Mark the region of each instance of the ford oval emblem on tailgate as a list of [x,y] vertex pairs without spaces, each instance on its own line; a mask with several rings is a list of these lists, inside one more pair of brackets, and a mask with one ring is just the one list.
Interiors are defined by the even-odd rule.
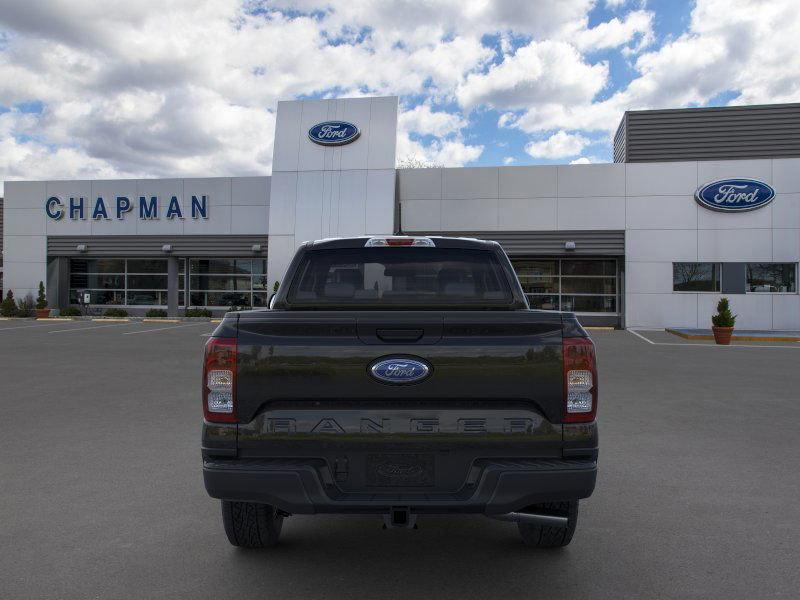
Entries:
[[423,361],[406,357],[394,357],[380,360],[372,364],[369,370],[372,376],[382,382],[396,384],[406,384],[418,382],[424,379],[430,374],[431,370],[430,366]]

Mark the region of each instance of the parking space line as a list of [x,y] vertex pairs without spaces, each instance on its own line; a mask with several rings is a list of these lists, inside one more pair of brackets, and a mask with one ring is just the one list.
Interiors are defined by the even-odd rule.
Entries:
[[655,345],[656,343],[642,335],[631,329],[626,330],[633,335],[641,339],[650,344]]
[[65,329],[59,330],[55,330],[47,332],[47,334],[80,331],[84,331],[105,328],[124,326],[133,324],[133,322],[126,322],[124,323],[118,323],[103,325],[87,327]]
[[175,329],[180,328],[200,325],[207,324],[204,322],[200,322],[198,323],[192,323],[181,325],[176,325],[167,327],[155,328],[151,328],[139,331],[127,332],[123,333],[123,335],[134,335]]
[[[48,327],[53,323],[37,323],[39,324],[31,325],[4,327],[0,328],[0,332],[20,329],[37,328],[44,328]],[[77,323],[80,321],[74,321]]]

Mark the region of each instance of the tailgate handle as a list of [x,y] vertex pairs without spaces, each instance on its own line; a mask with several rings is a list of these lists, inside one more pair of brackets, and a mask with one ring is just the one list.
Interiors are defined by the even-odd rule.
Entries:
[[421,339],[424,333],[424,329],[378,329],[376,332],[377,337],[383,341],[388,342],[404,342],[408,343],[415,342]]

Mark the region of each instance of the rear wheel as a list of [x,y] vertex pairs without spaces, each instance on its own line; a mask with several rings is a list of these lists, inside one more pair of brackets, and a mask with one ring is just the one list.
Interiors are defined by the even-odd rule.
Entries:
[[567,527],[561,528],[518,522],[518,529],[525,545],[530,547],[547,548],[562,547],[569,544],[573,536],[577,524],[578,510],[578,500],[573,501],[541,503],[527,508],[532,512],[539,512],[568,517]]
[[235,546],[247,548],[263,548],[273,546],[278,542],[283,524],[283,517],[272,505],[222,500],[221,504],[224,528],[230,543]]

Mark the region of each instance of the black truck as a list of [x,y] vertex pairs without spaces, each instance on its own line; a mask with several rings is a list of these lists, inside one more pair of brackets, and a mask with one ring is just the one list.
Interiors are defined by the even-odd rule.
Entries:
[[207,493],[221,500],[224,529],[232,545],[261,548],[277,543],[284,518],[292,514],[376,514],[387,527],[415,527],[418,515],[468,513],[516,522],[526,545],[555,548],[570,543],[576,526],[579,500],[590,496],[595,486],[598,452],[596,415],[598,386],[594,345],[573,314],[530,309],[508,258],[498,243],[464,238],[391,236],[322,240],[303,244],[297,252],[269,309],[228,313],[206,343],[202,385],[204,420],[202,435],[203,474]]

